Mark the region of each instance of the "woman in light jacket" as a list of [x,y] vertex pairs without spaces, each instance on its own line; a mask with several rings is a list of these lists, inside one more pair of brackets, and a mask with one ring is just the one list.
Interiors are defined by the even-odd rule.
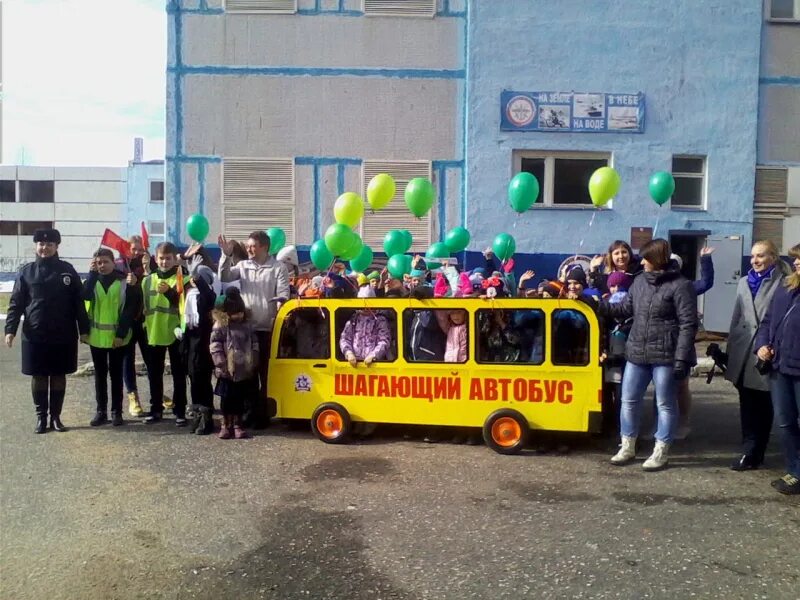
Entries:
[[773,413],[768,376],[760,374],[755,367],[757,358],[754,354],[754,337],[776,290],[781,284],[788,269],[780,259],[775,244],[770,241],[756,241],[752,247],[750,263],[752,267],[746,276],[739,280],[727,345],[728,365],[725,377],[735,385],[739,394],[742,437],[742,448],[731,466],[731,470],[742,471],[758,468],[763,462],[773,421]]

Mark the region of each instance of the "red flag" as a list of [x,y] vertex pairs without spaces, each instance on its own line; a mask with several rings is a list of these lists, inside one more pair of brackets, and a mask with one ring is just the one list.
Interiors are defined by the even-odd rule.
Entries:
[[142,243],[145,250],[149,255],[149,238],[147,230],[145,224],[145,222],[141,222],[141,231]]
[[128,242],[117,234],[109,229],[106,228],[101,240],[101,245],[118,251],[121,256],[126,259],[130,259],[130,246]]

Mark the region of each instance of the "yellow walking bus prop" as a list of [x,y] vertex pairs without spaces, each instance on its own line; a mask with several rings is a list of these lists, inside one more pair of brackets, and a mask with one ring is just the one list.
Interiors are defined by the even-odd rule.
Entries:
[[[599,326],[594,312],[583,303],[571,300],[446,298],[431,300],[373,298],[369,299],[305,299],[286,302],[277,315],[272,343],[268,388],[280,419],[310,419],[313,433],[325,443],[340,443],[347,440],[354,422],[381,423],[482,428],[485,443],[499,453],[512,454],[524,448],[531,430],[575,432],[599,431],[601,420],[602,372],[599,357]],[[348,321],[364,313],[388,325],[391,341],[383,356],[368,366],[362,361],[351,367],[340,347],[340,337]],[[452,311],[464,311],[468,340],[466,358],[460,362],[443,362],[441,354],[431,350],[431,338],[440,346]]]

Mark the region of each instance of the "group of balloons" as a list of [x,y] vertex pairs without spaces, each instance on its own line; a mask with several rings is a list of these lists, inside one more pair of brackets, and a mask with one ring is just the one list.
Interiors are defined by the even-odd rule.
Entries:
[[[202,243],[208,235],[210,228],[209,223],[206,217],[198,212],[188,217],[186,224],[186,229],[187,233],[192,240],[198,243]],[[276,254],[286,245],[286,235],[282,228],[273,227],[265,230],[270,240],[270,248],[269,252],[272,256]]]

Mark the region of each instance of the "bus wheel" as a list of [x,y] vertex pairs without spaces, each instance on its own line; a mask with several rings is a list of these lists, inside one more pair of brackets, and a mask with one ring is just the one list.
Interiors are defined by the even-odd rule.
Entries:
[[494,412],[488,417],[483,426],[483,437],[486,445],[496,452],[503,454],[516,454],[526,446],[529,430],[527,420],[517,411],[509,409],[502,409]]
[[312,431],[317,438],[324,442],[332,444],[341,443],[347,440],[351,432],[351,422],[350,415],[344,407],[337,403],[326,403],[319,406],[314,412],[311,418],[311,425]]

